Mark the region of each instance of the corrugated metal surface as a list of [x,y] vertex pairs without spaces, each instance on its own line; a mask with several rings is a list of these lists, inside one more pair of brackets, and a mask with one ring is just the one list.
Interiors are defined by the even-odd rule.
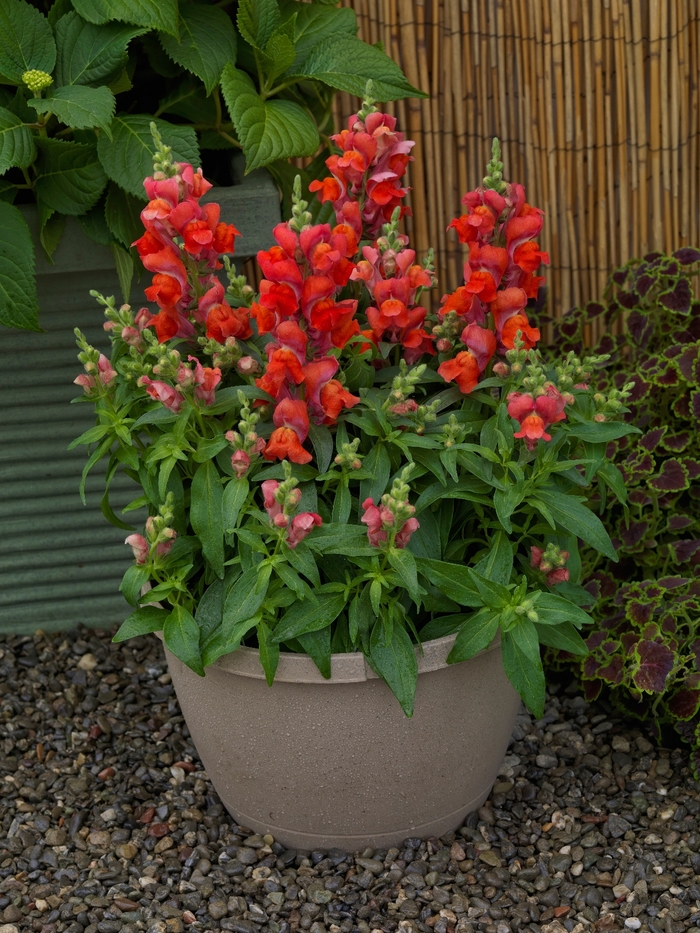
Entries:
[[[94,408],[87,404],[69,404],[81,391],[71,382],[80,371],[73,329],[78,326],[94,346],[109,351],[100,308],[89,295],[90,288],[106,294],[120,294],[111,253],[86,238],[76,221],[69,220],[64,238],[54,255],[55,265],[47,263],[40,249],[36,252],[42,333],[36,334],[0,328],[0,632],[27,632],[71,628],[78,623],[107,628],[121,622],[130,610],[117,588],[131,560],[131,550],[122,543],[128,532],[110,525],[100,511],[104,465],[96,466],[86,484],[87,507],[81,504],[78,489],[87,449],[66,450],[71,441],[94,424]],[[222,219],[233,221],[243,234],[236,257],[243,259],[270,245],[270,229],[280,219],[276,188],[267,173],[255,173],[238,186],[213,191],[209,197],[222,203]],[[141,492],[141,488],[119,473],[112,483],[111,503],[116,513]],[[140,529],[146,516],[144,511],[127,514],[127,521]],[[31,227],[36,225],[35,213],[25,209]]]

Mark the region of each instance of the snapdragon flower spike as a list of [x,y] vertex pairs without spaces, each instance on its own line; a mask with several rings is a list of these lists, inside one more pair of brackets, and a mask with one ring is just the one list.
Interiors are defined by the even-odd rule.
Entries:
[[314,528],[322,525],[322,518],[316,513],[307,512],[295,514],[301,498],[301,491],[295,487],[297,482],[288,471],[285,479],[282,484],[275,480],[268,480],[263,482],[261,487],[263,492],[264,506],[271,523],[277,529],[285,529],[284,539],[289,548],[294,549]]
[[408,497],[410,490],[407,480],[414,468],[414,464],[410,463],[403,470],[400,476],[395,479],[390,492],[382,496],[380,504],[376,505],[371,498],[365,499],[362,504],[364,512],[359,521],[367,525],[368,540],[373,546],[380,547],[387,545],[402,549],[406,547],[412,535],[421,526],[415,516],[415,507],[410,504]]
[[323,203],[331,201],[339,223],[347,222],[356,231],[357,238],[374,239],[383,224],[389,220],[398,206],[401,216],[409,211],[403,201],[409,189],[402,186],[401,181],[412,158],[409,154],[415,143],[404,138],[404,134],[396,131],[396,117],[379,112],[372,104],[365,102],[363,109],[349,118],[347,128],[330,138],[342,151],[340,155],[334,155],[325,161],[331,175],[320,181],[313,181],[308,188],[312,192],[316,192]]
[[543,212],[527,203],[523,185],[506,183],[502,180],[499,141],[494,139],[492,159],[482,185],[462,198],[469,211],[447,226],[456,230],[461,243],[468,244],[469,258],[464,266],[464,284],[451,294],[444,296],[438,316],[441,320],[451,311],[464,316],[466,322],[484,324],[490,311],[493,319],[499,350],[502,354],[513,347],[516,334],[520,332],[526,348],[534,347],[540,337],[539,330],[530,326],[525,308],[529,299],[536,298],[544,278],[533,275],[540,265],[549,263],[549,256],[539,248],[536,239],[542,228]]
[[561,582],[568,582],[570,575],[565,565],[570,555],[568,551],[559,549],[555,544],[549,543],[544,550],[536,546],[531,546],[531,566],[545,574],[545,580],[548,586],[552,587]]
[[481,376],[496,351],[497,341],[494,333],[475,323],[471,323],[462,331],[461,340],[467,349],[457,352],[456,356],[445,360],[438,368],[438,373],[448,382],[455,382],[464,395],[470,393],[478,383]]

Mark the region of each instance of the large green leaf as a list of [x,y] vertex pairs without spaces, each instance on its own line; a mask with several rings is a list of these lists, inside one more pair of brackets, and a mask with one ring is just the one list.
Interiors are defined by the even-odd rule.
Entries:
[[0,200],[0,324],[7,326],[39,331],[38,308],[34,268],[34,248],[30,231],[19,209],[8,203]]
[[169,615],[168,610],[150,606],[146,606],[138,609],[128,616],[112,639],[113,642],[121,642],[130,638],[139,636],[162,630],[164,624]]
[[224,529],[222,503],[223,499],[223,490],[220,475],[215,464],[210,460],[199,465],[192,481],[191,494],[190,520],[194,531],[201,543],[204,555],[219,578],[224,578]]
[[485,608],[470,616],[462,625],[447,659],[448,664],[455,663],[470,659],[489,645],[493,640],[497,632],[500,613],[496,612],[489,608]]
[[586,422],[572,425],[569,429],[570,435],[586,442],[595,443],[606,443],[630,434],[637,434],[641,433],[640,429],[630,424],[622,422]]
[[94,88],[81,85],[67,85],[50,91],[44,99],[30,99],[27,103],[39,113],[52,113],[63,123],[72,128],[79,129],[98,127],[111,139],[110,123],[114,115],[116,103],[113,93],[105,86]]
[[173,125],[165,121],[146,115],[134,115],[120,114],[113,119],[111,127],[113,137],[112,141],[103,136],[99,138],[97,146],[98,155],[107,175],[129,193],[143,200],[143,179],[153,174],[153,153],[154,145],[150,130],[150,122],[155,122],[165,144],[171,146],[173,160],[189,162],[196,168],[200,163],[195,131],[189,127]]
[[589,650],[581,636],[569,622],[563,622],[557,625],[544,625],[534,624],[541,644],[581,656],[587,655]]
[[482,576],[499,584],[506,585],[510,582],[513,566],[513,548],[505,532],[499,531],[491,539],[489,551],[475,566],[474,570]]
[[209,95],[218,83],[223,68],[228,62],[235,63],[236,55],[236,34],[229,16],[221,9],[185,2],[180,7],[179,41],[166,33],[161,33],[159,38],[164,49],[171,59],[201,79]]
[[163,626],[163,637],[166,647],[178,658],[197,674],[204,677],[204,671],[199,644],[200,636],[200,629],[194,618],[188,610],[178,605],[172,609]]
[[371,637],[369,661],[372,667],[390,688],[398,700],[406,716],[411,717],[413,713],[414,702],[417,679],[417,661],[415,649],[407,632],[400,624],[394,624],[391,640],[388,645],[382,644],[381,625],[375,624]]
[[361,504],[368,496],[376,504],[385,491],[391,474],[391,461],[385,444],[377,443],[372,446],[364,461],[363,466],[372,476],[361,481],[359,498]]
[[265,165],[277,159],[313,155],[320,143],[317,127],[307,112],[298,104],[292,101],[275,99],[264,101],[257,92],[251,78],[246,73],[227,63],[222,73],[221,86],[227,106],[246,157],[246,172]]
[[253,47],[264,50],[268,42],[279,26],[281,21],[279,6],[276,0],[240,0],[238,7],[237,18],[238,29],[246,42]]
[[538,634],[533,623],[523,617],[512,630],[502,633],[502,655],[505,672],[526,705],[538,719],[544,714],[545,682],[540,655]]
[[585,505],[582,498],[569,495],[554,489],[539,488],[530,502],[537,507],[538,500],[542,502],[560,529],[568,533],[573,533],[602,554],[614,560],[618,558],[607,531],[598,517]]
[[225,488],[223,498],[223,510],[224,528],[225,532],[230,533],[236,529],[238,522],[241,510],[249,494],[249,481],[244,477],[239,479],[235,478],[230,479]]
[[557,625],[563,622],[569,622],[578,628],[584,625],[590,624],[594,621],[583,609],[561,596],[551,593],[540,593],[535,607],[540,623],[551,625]]
[[37,196],[49,207],[60,213],[75,216],[85,213],[98,201],[106,182],[106,176],[100,163],[94,146],[79,144],[55,139],[39,138],[35,141],[40,150],[36,188]]
[[331,633],[330,626],[323,629],[305,633],[297,636],[299,642],[305,651],[312,659],[325,679],[330,679],[331,675]]
[[398,65],[382,51],[352,36],[343,35],[332,39],[324,39],[314,46],[301,66],[294,71],[297,76],[318,80],[332,87],[362,97],[368,80],[373,80],[373,94],[380,100],[395,100],[407,97],[428,97],[425,93],[413,87],[406,79]]
[[483,600],[480,595],[468,568],[464,565],[431,559],[417,558],[416,561],[419,572],[423,575],[427,582],[435,586],[448,597],[461,605],[474,608],[480,608],[483,604]]
[[25,168],[34,160],[36,153],[33,137],[31,131],[20,118],[10,111],[0,107],[0,175],[12,167]]
[[57,59],[54,77],[57,86],[70,85],[96,85],[101,84],[125,66],[127,59],[126,49],[131,39],[144,33],[146,29],[118,23],[106,23],[100,26],[87,22],[72,10],[59,19],[56,25]]
[[345,606],[345,599],[343,593],[331,592],[324,592],[316,590],[317,601],[314,605],[309,600],[298,601],[292,605],[280,620],[274,630],[273,641],[278,643],[295,638],[302,634],[319,630],[331,625]]
[[177,0],[73,0],[73,6],[84,19],[91,23],[101,25],[116,20],[163,31],[177,37],[178,33],[178,9]]
[[266,595],[271,572],[270,564],[265,564],[262,568],[252,567],[241,575],[226,596],[224,607],[222,627],[222,635],[230,639],[232,632],[236,626],[252,618],[258,611]]
[[295,53],[294,64],[295,68],[305,60],[312,48],[323,41],[327,41],[341,35],[354,37],[357,33],[357,22],[354,10],[347,8],[332,8],[289,2],[282,4],[282,17],[297,13],[294,35]]
[[222,580],[216,579],[206,588],[199,601],[195,613],[195,618],[200,629],[200,642],[202,643],[214,632],[220,628],[223,616],[224,584]]
[[56,47],[50,24],[41,12],[23,0],[1,0],[0,5],[0,73],[14,83],[20,84],[24,73],[29,70],[39,70],[50,74],[53,70],[56,59]]
[[412,552],[406,549],[394,548],[389,549],[388,554],[389,563],[398,574],[402,581],[412,600],[420,606],[421,596],[425,591],[418,585],[416,561]]
[[140,220],[140,213],[145,205],[144,198],[138,199],[127,193],[114,183],[109,183],[104,210],[104,217],[110,232],[124,247],[129,248],[133,242],[143,234],[143,226]]
[[279,644],[275,643],[271,638],[271,631],[268,625],[264,621],[260,621],[257,626],[257,630],[260,660],[264,670],[268,686],[271,686],[274,681],[276,670],[279,662],[280,650]]

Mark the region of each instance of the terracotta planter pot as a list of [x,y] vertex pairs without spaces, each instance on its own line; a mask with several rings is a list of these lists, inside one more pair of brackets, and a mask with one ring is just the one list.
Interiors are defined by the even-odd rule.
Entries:
[[418,655],[419,674],[414,716],[406,719],[391,691],[359,654],[333,654],[331,680],[324,680],[309,656],[282,653],[274,685],[268,688],[256,649],[242,648],[216,661],[201,679],[165,649],[167,660],[184,717],[207,772],[228,811],[239,824],[273,836],[284,845],[307,849],[336,847],[347,851],[392,846],[411,836],[441,835],[459,826],[464,817],[485,801],[502,763],[520,703],[502,668],[500,645],[495,644],[469,661],[447,666],[446,659],[456,636],[448,636],[424,644],[424,655]]

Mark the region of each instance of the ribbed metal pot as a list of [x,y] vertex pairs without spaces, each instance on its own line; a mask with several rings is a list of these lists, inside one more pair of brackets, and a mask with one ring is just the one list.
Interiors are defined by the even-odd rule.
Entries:
[[238,824],[272,836],[286,846],[309,849],[337,847],[351,852],[368,846],[388,848],[411,836],[439,836],[458,827],[465,816],[483,804],[499,772],[521,701],[505,675],[498,642],[468,661],[448,666],[446,660],[456,636],[429,641],[417,652],[419,673],[414,716],[407,719],[386,684],[373,672],[361,654],[334,654],[330,681],[324,679],[308,655],[282,653],[274,684],[268,688],[257,650],[242,648],[214,662],[202,679],[166,650],[170,672],[189,731],[217,793]]

